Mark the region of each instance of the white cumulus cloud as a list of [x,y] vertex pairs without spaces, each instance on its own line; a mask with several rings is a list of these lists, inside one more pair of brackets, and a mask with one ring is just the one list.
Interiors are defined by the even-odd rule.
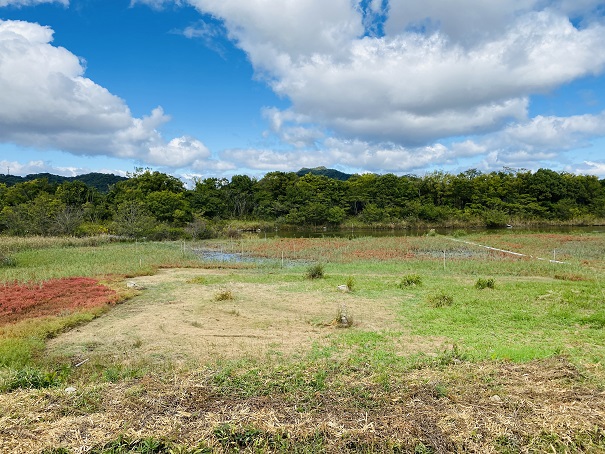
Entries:
[[208,157],[208,150],[199,140],[180,138],[167,143],[157,129],[170,119],[159,106],[147,116],[140,118],[133,117],[125,101],[84,76],[84,62],[66,49],[52,45],[53,30],[38,24],[21,21],[0,21],[0,141],[42,149],[57,149],[80,155],[103,155],[133,159],[146,164],[159,164],[169,166],[184,166]]
[[[386,166],[394,149],[383,144],[394,144],[402,150],[420,150],[424,147],[438,148],[438,142],[456,137],[489,135],[519,124],[518,134],[533,123],[528,114],[531,95],[547,93],[580,77],[602,74],[605,64],[605,21],[595,12],[603,5],[601,0],[512,0],[505,2],[430,0],[415,2],[373,0],[365,6],[360,1],[286,0],[187,0],[202,13],[221,19],[231,39],[247,53],[259,77],[264,78],[277,94],[291,101],[291,106],[284,110],[269,108],[263,110],[271,131],[282,141],[299,150],[321,148],[330,156],[329,144],[320,142],[330,135],[341,141],[365,143],[373,149],[384,149],[369,159],[361,149],[358,161],[370,163],[382,159]],[[441,162],[441,155],[436,154],[434,163]],[[500,137],[510,138],[512,131]]]

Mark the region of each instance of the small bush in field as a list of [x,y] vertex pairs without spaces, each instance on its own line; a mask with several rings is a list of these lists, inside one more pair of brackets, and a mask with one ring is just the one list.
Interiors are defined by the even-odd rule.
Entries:
[[416,274],[408,274],[403,277],[399,285],[400,288],[404,288],[408,287],[417,286],[422,284],[422,279],[420,275]]
[[311,266],[307,269],[306,276],[309,279],[320,279],[324,277],[324,268],[323,264],[318,263]]
[[215,296],[215,300],[218,301],[224,301],[233,300],[234,298],[233,294],[232,294],[231,290],[225,289],[221,289]]
[[430,306],[437,308],[449,306],[453,305],[453,297],[442,291],[429,297],[428,302]]
[[486,289],[484,288],[494,289],[495,287],[495,280],[492,278],[485,279],[481,278],[479,278],[475,284],[475,288],[480,289]]

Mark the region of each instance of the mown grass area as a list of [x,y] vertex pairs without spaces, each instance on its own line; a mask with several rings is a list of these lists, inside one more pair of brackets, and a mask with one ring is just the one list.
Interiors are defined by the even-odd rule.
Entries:
[[[126,353],[97,357],[92,349],[85,365],[75,367],[76,358],[40,357],[45,339],[88,320],[64,318],[32,320],[0,328],[0,354],[4,392],[0,398],[0,430],[0,442],[9,442],[7,433],[21,438],[22,451],[42,444],[31,435],[52,429],[63,435],[45,448],[75,453],[84,438],[90,452],[496,452],[605,452],[605,292],[601,276],[604,266],[605,234],[599,233],[576,235],[507,234],[455,236],[464,240],[533,256],[523,257],[492,251],[439,236],[432,237],[213,241],[190,246],[218,249],[272,259],[248,266],[188,280],[182,291],[193,292],[196,286],[230,292],[235,305],[250,284],[269,287],[300,303],[300,317],[305,317],[304,301],[323,298],[335,307],[348,303],[347,315],[354,321],[350,327],[324,326],[323,320],[308,322],[323,333],[320,341],[311,339],[290,356],[273,347],[263,355],[198,362],[153,364],[138,355],[136,344]],[[18,266],[0,269],[0,281],[37,281],[68,276],[144,275],[164,265],[228,268],[224,262],[196,263],[178,243],[107,244],[22,247],[14,252]],[[351,309],[357,300],[388,315],[370,320]],[[310,280],[309,267],[321,263],[323,275]],[[535,258],[549,258],[553,250],[560,251],[561,264]],[[355,283],[343,294],[336,288],[348,283]],[[155,289],[154,301],[161,302],[161,289]],[[253,317],[240,308],[236,317]],[[48,411],[40,421],[31,414]],[[281,320],[270,320],[276,330]],[[183,284],[165,286],[173,291]],[[52,263],[64,264],[54,271]],[[137,298],[144,301],[145,290]]]

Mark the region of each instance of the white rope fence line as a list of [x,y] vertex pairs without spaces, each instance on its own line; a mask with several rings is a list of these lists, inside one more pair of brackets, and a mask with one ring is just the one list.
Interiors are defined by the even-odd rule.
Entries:
[[453,241],[458,242],[483,248],[516,256],[521,257],[526,257],[543,261],[547,261],[551,263],[565,264],[569,264],[569,262],[560,261],[553,259],[547,259],[530,255],[502,249],[492,247],[472,242],[462,240],[449,237],[443,237]]

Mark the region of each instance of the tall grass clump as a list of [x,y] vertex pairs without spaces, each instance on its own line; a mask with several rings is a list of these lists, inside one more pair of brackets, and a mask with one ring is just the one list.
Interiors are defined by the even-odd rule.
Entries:
[[318,263],[309,267],[306,272],[306,278],[311,280],[316,279],[320,279],[324,277],[324,265],[320,263]]
[[483,278],[479,278],[475,284],[475,288],[480,290],[488,288],[491,289],[495,289],[495,280],[492,278],[485,279]]
[[431,307],[439,308],[448,306],[452,305],[454,301],[453,296],[444,292],[445,291],[441,291],[428,297],[428,302]]
[[421,285],[422,283],[422,279],[420,275],[416,274],[409,274],[404,276],[403,277],[399,283],[399,287],[402,288],[417,286]]
[[355,287],[356,283],[354,278],[351,276],[350,275],[347,279],[346,284],[345,284],[348,290],[349,291],[353,291]]

